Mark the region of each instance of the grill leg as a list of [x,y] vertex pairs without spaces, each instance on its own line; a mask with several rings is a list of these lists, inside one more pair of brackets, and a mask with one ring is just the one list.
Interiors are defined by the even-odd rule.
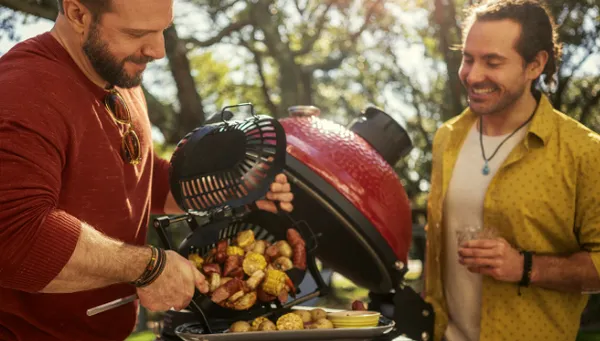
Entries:
[[416,341],[429,341],[433,340],[433,336],[435,315],[432,306],[423,300],[421,296],[408,286],[404,286],[397,289],[395,293],[382,294],[370,293],[369,296],[371,301],[369,305],[369,310],[373,310],[381,312],[384,316],[394,320],[396,324],[395,329],[377,341],[384,341],[391,340],[402,335]]

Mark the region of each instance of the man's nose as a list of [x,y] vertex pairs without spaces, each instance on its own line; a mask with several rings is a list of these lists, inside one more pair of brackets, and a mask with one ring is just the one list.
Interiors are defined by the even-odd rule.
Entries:
[[145,56],[153,58],[155,60],[161,59],[165,57],[165,41],[162,32],[157,34],[143,47],[142,52]]
[[483,67],[478,64],[480,63],[473,63],[473,64],[468,71],[467,78],[466,76],[467,84],[469,85],[478,84],[476,83],[482,82],[485,78],[485,72]]

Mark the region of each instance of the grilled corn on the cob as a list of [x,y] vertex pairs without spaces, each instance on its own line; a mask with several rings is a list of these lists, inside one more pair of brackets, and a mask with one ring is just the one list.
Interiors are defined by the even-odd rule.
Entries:
[[286,275],[284,272],[277,270],[267,270],[265,278],[262,284],[262,288],[266,293],[274,296],[278,296],[281,291],[286,289],[285,288]]

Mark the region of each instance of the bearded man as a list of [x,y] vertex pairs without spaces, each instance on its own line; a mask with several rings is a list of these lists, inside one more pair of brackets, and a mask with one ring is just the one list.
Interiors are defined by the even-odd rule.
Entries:
[[[173,0],[59,0],[59,16],[51,31],[18,44],[0,59],[0,219],[0,341],[29,340],[123,340],[134,330],[138,305],[134,302],[92,317],[85,316],[88,308],[137,293],[141,304],[151,310],[182,309],[188,305],[196,288],[202,292],[209,290],[204,277],[191,263],[176,253],[145,245],[149,213],[168,214],[180,212],[170,193],[168,174],[169,163],[154,154],[145,99],[140,85],[147,63],[165,56],[163,32],[173,21]],[[275,199],[286,212],[293,210],[291,189],[284,175],[279,174],[265,200],[256,202],[259,208],[276,212]]]

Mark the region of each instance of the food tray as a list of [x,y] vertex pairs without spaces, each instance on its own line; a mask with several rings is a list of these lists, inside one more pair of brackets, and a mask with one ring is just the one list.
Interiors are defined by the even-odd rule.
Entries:
[[[299,340],[313,341],[326,340],[367,340],[384,335],[392,330],[395,325],[394,321],[384,317],[380,317],[379,326],[367,328],[350,328],[316,329],[261,332],[229,333],[207,334],[201,334],[202,330],[201,324],[196,322],[184,324],[176,328],[175,334],[185,341],[276,341]],[[197,328],[197,332],[193,331]]]

